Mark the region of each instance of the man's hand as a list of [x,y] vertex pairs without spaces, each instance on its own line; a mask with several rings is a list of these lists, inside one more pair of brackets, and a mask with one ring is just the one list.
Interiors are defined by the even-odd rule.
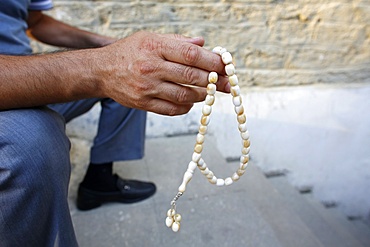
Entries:
[[[93,52],[95,60],[99,69],[94,70],[99,73],[95,76],[102,82],[103,97],[109,97],[126,106],[168,115],[177,115],[187,113],[195,102],[204,100],[206,93],[205,87],[208,83],[208,75],[209,71],[215,71],[221,75],[225,75],[224,66],[219,56],[203,48],[204,40],[200,38],[188,38],[178,35],[162,35],[145,32],[140,32]],[[218,91],[229,92],[229,88],[226,76],[221,76],[217,85]]]
[[[225,75],[224,66],[219,56],[203,48],[204,39],[200,38],[188,38],[177,35],[161,35],[145,32],[140,32],[101,48],[80,50],[33,56],[0,56],[0,67],[2,71],[0,75],[0,109],[5,109],[36,106],[70,101],[88,98],[110,98],[125,106],[167,115],[177,115],[187,113],[195,102],[203,101],[206,95],[207,78],[210,71],[215,71],[221,75]],[[226,76],[220,76],[217,85],[219,91],[229,92],[229,87]]]
[[[4,89],[0,96],[7,97],[0,104],[0,109],[5,107],[23,107],[44,104],[62,102],[91,97],[108,97],[126,106],[168,115],[176,115],[183,114],[189,111],[194,103],[201,101],[205,98],[208,73],[213,70],[220,74],[219,81],[217,85],[219,91],[229,92],[229,86],[225,77],[224,66],[219,56],[203,48],[204,42],[203,38],[189,38],[178,35],[163,35],[146,32],[140,32],[116,42],[115,39],[81,30],[66,24],[44,14],[40,11],[30,11],[28,21],[29,28],[28,33],[39,41],[52,45],[73,48],[103,48],[60,53],[56,55],[40,56],[32,58],[28,57],[22,61],[15,60],[21,64],[16,66],[26,65],[26,75],[18,73],[23,69],[12,71],[12,60],[4,61],[5,68],[10,68],[9,73],[3,74],[3,79],[14,81],[12,86],[7,85],[0,79],[0,89]],[[21,76],[27,76],[26,80]],[[74,77],[79,74],[79,78]]]

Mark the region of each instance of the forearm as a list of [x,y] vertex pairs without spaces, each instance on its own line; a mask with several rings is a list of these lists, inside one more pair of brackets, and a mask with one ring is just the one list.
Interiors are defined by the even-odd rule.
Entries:
[[46,15],[39,11],[31,11],[29,14],[29,18],[28,23],[29,27],[28,34],[37,40],[44,43],[55,46],[61,47],[78,49],[85,48],[92,48],[101,47],[113,43],[115,39],[105,36],[82,30],[59,21],[54,19],[50,16]]
[[[189,111],[194,103],[204,100],[206,93],[207,80],[209,71],[214,71],[221,75],[225,75],[224,64],[219,56],[201,47],[204,43],[203,38],[189,38],[177,35],[161,35],[144,32],[140,32],[101,48],[79,50],[42,55],[28,56],[0,56],[0,109],[6,109],[36,106],[88,98],[110,98],[127,107],[150,111],[161,114],[172,115],[184,114]],[[230,92],[230,88],[226,77],[220,76],[216,86],[219,91]]]
[[86,56],[92,56],[92,53],[87,54],[88,49],[79,51],[67,52],[36,56],[0,56],[0,66],[3,70],[0,74],[0,110],[6,109],[44,105],[51,103],[66,102],[84,98],[101,97],[99,87],[98,77],[94,75],[99,72]]

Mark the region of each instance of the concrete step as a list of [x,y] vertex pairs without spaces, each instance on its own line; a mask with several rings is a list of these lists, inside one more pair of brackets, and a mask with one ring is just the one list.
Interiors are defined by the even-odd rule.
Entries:
[[353,227],[354,232],[353,235],[365,246],[370,246],[370,227],[360,220],[355,220],[350,222],[354,223],[353,224],[354,228]]
[[[177,246],[181,247],[196,246],[217,246],[290,247],[313,247],[336,246],[341,245],[325,245],[295,210],[292,209],[282,195],[252,162],[248,167],[246,173],[238,182],[226,187],[217,187],[210,184],[197,169],[187,188],[186,192],[177,203],[177,211],[182,214],[183,218],[180,232],[175,234],[165,226],[164,221],[172,199],[176,193],[193,152],[195,135],[148,139],[146,143],[146,153],[144,159],[136,161],[119,162],[114,166],[115,172],[126,178],[154,181],[157,186],[157,193],[150,199],[134,204],[124,204],[114,203],[105,205],[97,209],[86,212],[77,211],[74,204],[78,184],[84,175],[85,165],[88,161],[88,155],[84,158],[74,162],[72,174],[69,199],[72,217],[78,241],[81,247],[146,246]],[[210,168],[218,177],[228,177],[238,168],[238,162],[226,162],[218,150],[212,137],[207,137],[202,156]],[[81,155],[79,150],[87,151],[87,147],[81,147],[73,153]],[[85,143],[76,141],[75,148]]]
[[[181,229],[178,234],[174,234],[164,226],[164,215],[168,208],[171,200],[176,193],[188,164],[191,159],[195,142],[195,135],[178,137],[149,139],[147,143],[147,149],[145,161],[150,167],[148,171],[158,187],[158,192],[155,198],[155,206],[160,214],[157,224],[159,231],[158,244],[151,246],[258,246],[269,247],[274,246],[283,247],[273,230],[253,202],[252,198],[247,195],[244,189],[243,181],[249,179],[247,177],[229,187],[217,187],[209,183],[197,169],[194,173],[194,177],[188,185],[185,193],[177,203],[177,210],[182,214],[183,218]],[[218,150],[212,137],[207,137],[204,145],[203,158],[211,170],[223,177],[230,176],[236,168],[227,163]]]
[[364,245],[354,234],[352,223],[342,217],[342,219],[325,208],[318,202],[312,198],[308,198],[308,196],[304,196],[289,184],[285,176],[279,176],[277,177],[271,177],[269,180],[282,196],[287,205],[292,211],[296,212],[324,246],[349,247],[364,247],[370,245]]
[[[77,211],[74,204],[76,189],[84,174],[84,169],[78,168],[84,164],[74,164],[72,175],[69,199],[72,217],[78,241],[81,247],[89,247],[138,246],[142,247],[165,246],[193,247],[206,246],[229,246],[284,247],[274,231],[244,189],[243,181],[253,174],[248,175],[233,186],[219,188],[212,185],[197,170],[185,193],[178,202],[177,211],[182,214],[183,218],[180,232],[175,234],[164,225],[166,213],[170,206],[170,202],[176,193],[193,152],[195,135],[178,137],[147,139],[146,148],[145,158],[137,161],[120,162],[114,165],[115,172],[126,178],[154,181],[157,186],[157,192],[152,198],[136,204],[122,204],[114,203],[105,205],[97,209],[86,212]],[[212,170],[223,176],[229,176],[235,168],[228,165],[218,151],[212,139],[207,137],[204,150],[204,158]],[[89,162],[80,160],[79,163]],[[75,149],[76,154],[80,153]]]
[[303,246],[310,247],[308,246],[315,247],[324,246],[296,212],[292,210],[278,191],[262,173],[258,168],[252,165],[246,169],[249,176],[243,180],[244,189],[246,194],[259,210],[261,215],[269,224],[274,231],[282,246],[290,247]]
[[323,216],[329,222],[331,226],[337,229],[341,233],[345,236],[352,235],[356,239],[357,243],[361,243],[365,247],[370,247],[370,229],[364,224],[360,224],[360,222],[350,221],[340,212],[335,208],[326,208],[319,202],[310,194],[304,194],[305,198],[313,205],[319,214]]

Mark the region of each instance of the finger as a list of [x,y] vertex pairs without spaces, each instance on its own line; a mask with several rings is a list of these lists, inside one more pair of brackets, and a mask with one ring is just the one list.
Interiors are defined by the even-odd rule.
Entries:
[[230,85],[229,80],[227,76],[219,76],[219,78],[216,84],[217,88],[217,92],[218,91],[226,93],[230,93],[231,86]]
[[154,98],[158,98],[177,104],[181,105],[182,104],[192,104],[196,102],[199,102],[204,100],[206,96],[206,90],[203,88],[190,87],[170,82],[163,82],[159,84],[158,84],[156,88],[157,91],[154,94],[150,95]]
[[224,75],[225,73],[223,64],[220,56],[204,48],[194,44],[187,42],[180,42],[175,39],[168,39],[163,42],[160,50],[158,51],[160,56],[169,61],[198,68],[207,71],[214,71],[220,74]]
[[[173,82],[177,83],[201,87],[205,87],[209,84],[208,79],[209,72],[204,70],[198,69],[194,67],[186,66],[181,64],[169,62],[165,62],[158,65],[160,71],[171,71],[171,73],[164,73],[161,79],[165,81]],[[230,91],[230,87],[228,81],[228,77],[220,75],[218,80],[216,84],[217,90],[222,92],[229,93]]]
[[173,116],[185,114],[189,112],[193,105],[192,103],[186,104],[177,104],[172,102],[157,98],[153,98],[145,108],[145,110],[159,114],[164,115]]

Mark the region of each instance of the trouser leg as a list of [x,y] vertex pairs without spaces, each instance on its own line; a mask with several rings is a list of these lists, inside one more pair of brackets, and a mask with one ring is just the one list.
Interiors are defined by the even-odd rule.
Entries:
[[67,122],[91,109],[96,102],[100,101],[102,108],[99,120],[98,128],[98,132],[95,138],[91,149],[90,160],[93,163],[103,163],[126,160],[139,159],[143,157],[144,153],[145,136],[146,116],[146,112],[139,110],[125,107],[110,99],[88,99],[67,103],[50,105],[49,107],[63,115]]
[[42,108],[24,109],[4,111],[0,111],[0,235],[0,245],[5,247],[28,246],[51,246],[72,247],[77,245],[67,201],[70,166],[69,154],[70,144],[65,132],[65,125],[62,116],[49,109],[44,107]]

